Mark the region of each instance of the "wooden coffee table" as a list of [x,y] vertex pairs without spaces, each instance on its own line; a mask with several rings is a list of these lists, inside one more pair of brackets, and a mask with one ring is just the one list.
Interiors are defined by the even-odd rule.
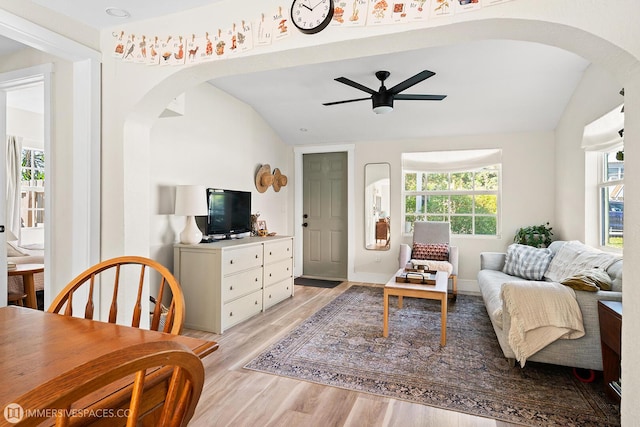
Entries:
[[435,281],[435,285],[422,284],[402,283],[396,282],[396,277],[403,272],[403,269],[399,269],[384,287],[383,337],[388,337],[389,296],[398,296],[398,306],[401,310],[403,303],[403,297],[408,297],[438,300],[441,302],[441,336],[440,345],[445,347],[446,343],[447,298],[448,280],[448,273],[440,271],[436,273]]

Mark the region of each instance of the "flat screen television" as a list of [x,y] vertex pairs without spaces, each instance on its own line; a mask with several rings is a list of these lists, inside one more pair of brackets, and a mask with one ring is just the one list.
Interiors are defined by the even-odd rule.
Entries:
[[209,188],[207,191],[208,211],[206,232],[209,237],[216,238],[229,238],[251,232],[251,192]]

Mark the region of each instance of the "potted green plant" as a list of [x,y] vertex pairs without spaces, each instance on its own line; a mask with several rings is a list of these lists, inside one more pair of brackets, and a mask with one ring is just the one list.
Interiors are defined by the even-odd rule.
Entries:
[[516,232],[513,242],[521,244],[535,247],[544,248],[551,244],[552,240],[551,236],[554,235],[548,221],[546,224],[523,227]]

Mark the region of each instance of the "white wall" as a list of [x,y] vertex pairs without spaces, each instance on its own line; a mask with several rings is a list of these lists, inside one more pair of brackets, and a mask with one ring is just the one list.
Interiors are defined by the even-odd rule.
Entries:
[[622,86],[606,71],[595,63],[588,67],[567,106],[555,131],[555,137],[557,142],[555,167],[559,185],[556,191],[556,211],[557,225],[560,237],[566,240],[579,240],[594,246],[599,246],[598,228],[598,207],[597,176],[594,176],[593,164],[594,156],[590,156],[590,166],[587,166],[587,156],[581,146],[584,127],[622,103],[624,99],[618,94]]
[[401,153],[406,152],[498,148],[502,149],[502,163],[501,234],[497,237],[480,236],[454,237],[452,243],[460,248],[459,275],[458,285],[461,292],[479,292],[476,282],[476,276],[479,269],[479,254],[483,251],[504,251],[513,238],[517,229],[522,226],[542,224],[548,221],[553,225],[555,221],[554,213],[555,209],[554,138],[552,132],[526,133],[432,138],[421,140],[392,140],[380,142],[363,142],[356,144],[355,159],[355,184],[356,194],[362,194],[364,186],[364,167],[365,163],[386,162],[391,163],[391,250],[384,252],[364,250],[364,199],[358,196],[355,201],[356,242],[355,249],[355,280],[383,283],[398,269],[399,243],[411,243],[411,235],[405,235],[401,221],[401,196],[402,174]]
[[44,130],[43,125],[44,121],[43,114],[36,113],[16,108],[8,108],[7,113],[7,134],[11,135],[23,137],[22,146],[37,149],[44,149]]
[[[158,119],[151,130],[150,171],[151,178],[150,247],[150,256],[171,269],[173,265],[173,243],[177,241],[185,223],[185,217],[174,217],[175,186],[181,184],[200,184],[208,187],[247,191],[252,192],[252,213],[260,212],[260,219],[267,221],[269,231],[285,234],[292,234],[292,219],[293,171],[292,148],[284,144],[274,132],[252,108],[207,83],[203,83],[187,91],[185,95],[185,116]],[[257,191],[255,185],[255,173],[261,164],[270,164],[272,172],[275,167],[290,178],[287,185],[276,193],[271,186],[264,194]]]

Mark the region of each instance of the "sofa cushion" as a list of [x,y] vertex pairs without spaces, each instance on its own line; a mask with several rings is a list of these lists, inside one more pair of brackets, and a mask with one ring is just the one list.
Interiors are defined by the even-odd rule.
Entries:
[[517,277],[508,275],[500,271],[488,269],[484,269],[479,271],[477,278],[479,287],[484,301],[487,312],[494,325],[501,329],[503,328],[502,313],[501,283],[518,280]]
[[507,274],[531,280],[541,280],[543,277],[552,259],[552,252],[547,248],[537,248],[525,245],[517,244],[512,244],[508,246],[503,272]]
[[593,269],[589,269],[576,274],[565,279],[561,282],[562,284],[570,287],[575,290],[581,290],[595,292],[599,290],[611,290],[612,283],[608,273],[602,269],[594,268]]
[[415,242],[413,244],[413,249],[411,257],[412,259],[423,260],[448,261],[449,257],[449,245],[446,243],[430,244]]

